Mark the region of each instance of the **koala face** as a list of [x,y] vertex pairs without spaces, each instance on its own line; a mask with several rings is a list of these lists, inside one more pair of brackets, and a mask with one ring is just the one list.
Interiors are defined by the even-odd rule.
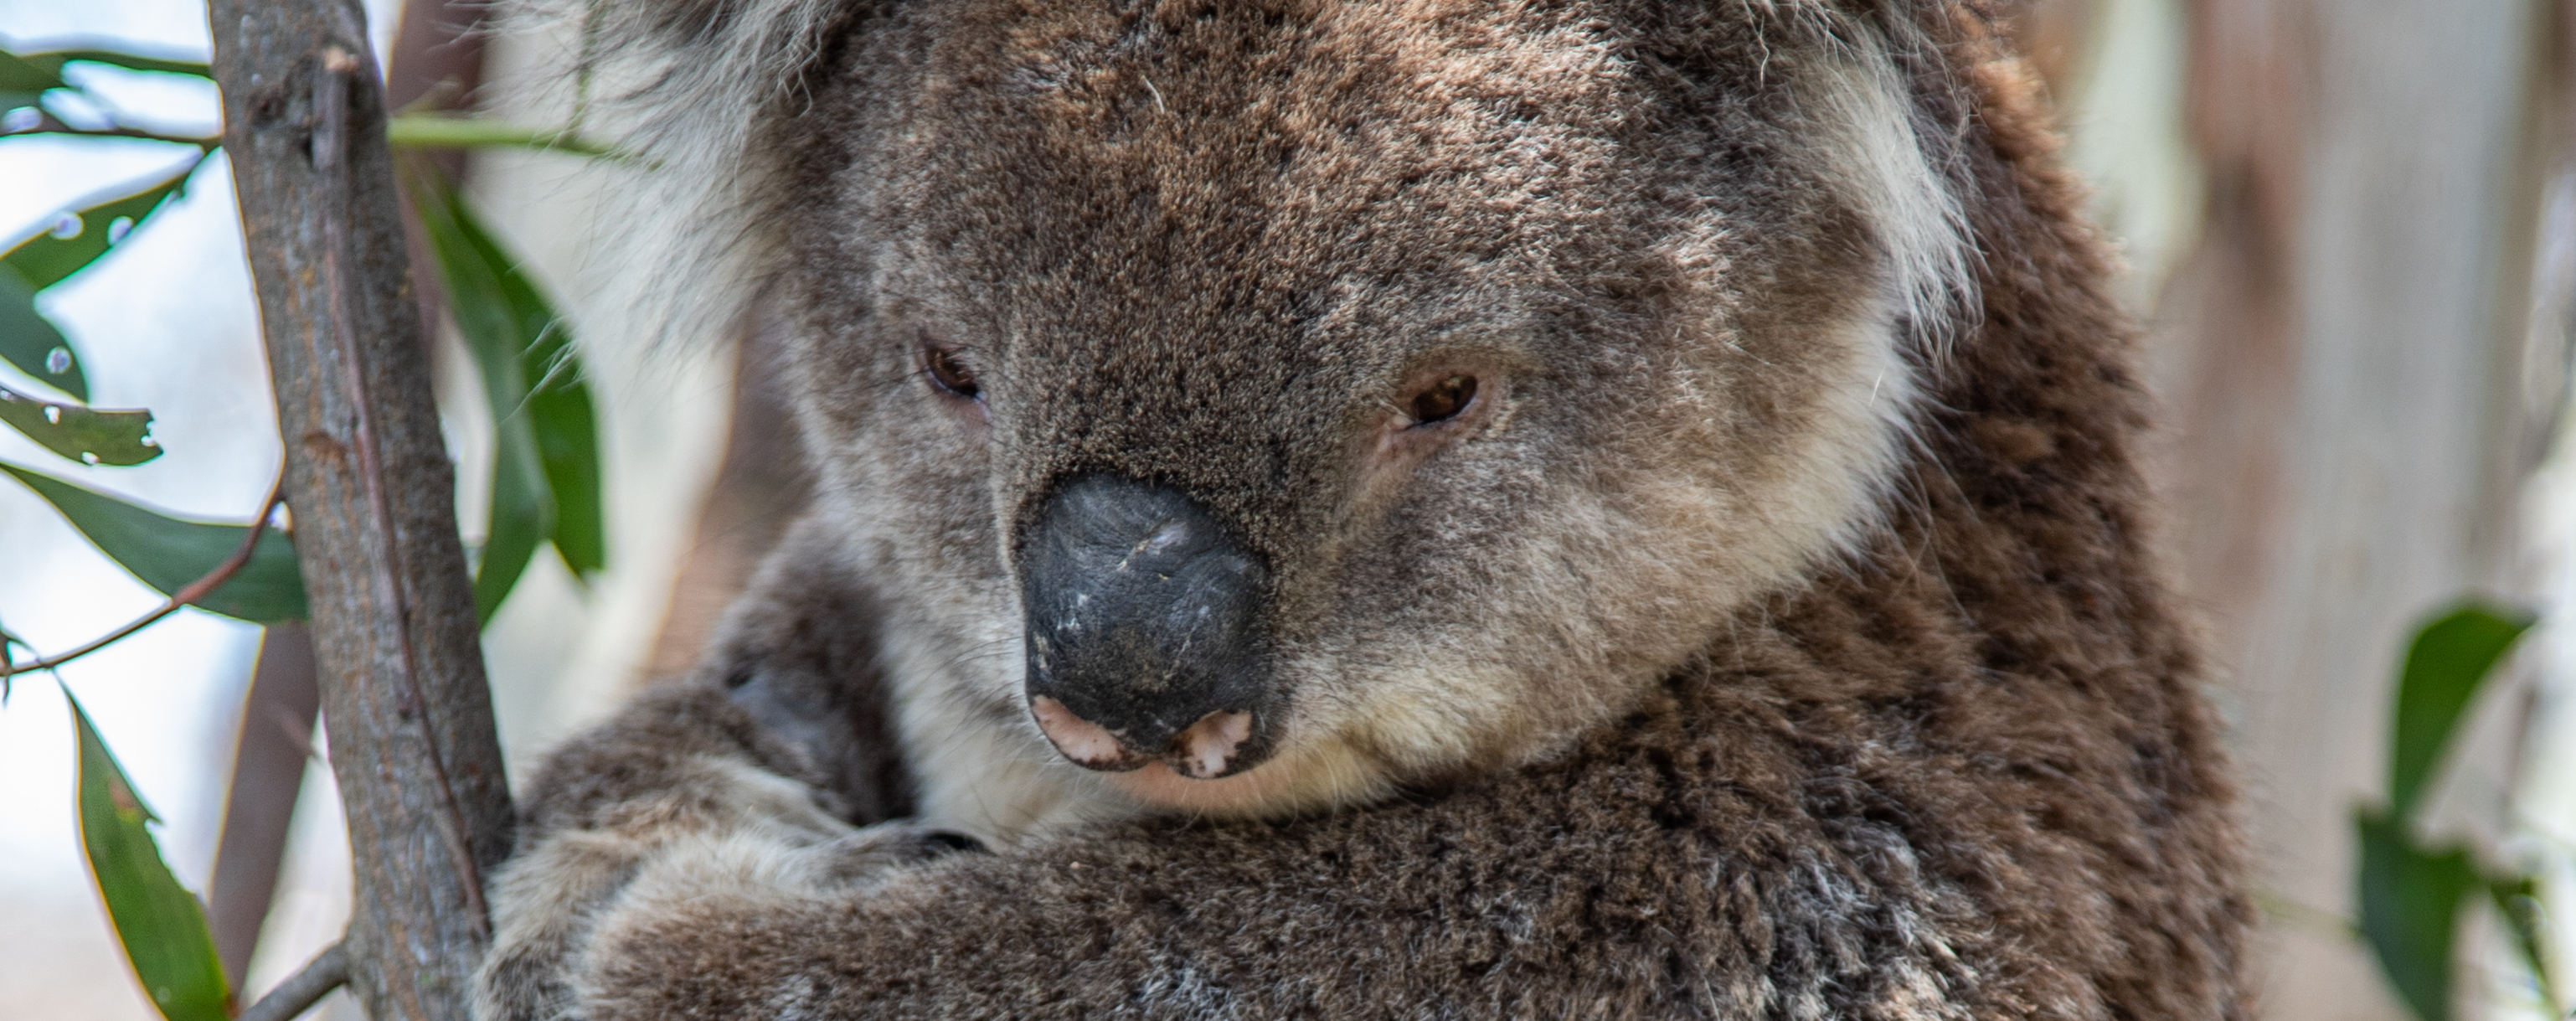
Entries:
[[1925,356],[1916,325],[1947,315],[1963,262],[1954,211],[1886,43],[1860,20],[1819,22],[1801,5],[1755,5],[1683,26],[1613,4],[1365,3],[1026,4],[973,0],[896,7],[845,29],[762,140],[782,168],[765,201],[785,240],[780,281],[796,310],[801,409],[827,503],[863,570],[889,594],[895,672],[952,727],[1000,734],[977,747],[1029,749],[1145,805],[1233,814],[1294,811],[1379,797],[1395,786],[1539,757],[1629,705],[1641,687],[1705,650],[1747,600],[1821,566],[1874,515]]

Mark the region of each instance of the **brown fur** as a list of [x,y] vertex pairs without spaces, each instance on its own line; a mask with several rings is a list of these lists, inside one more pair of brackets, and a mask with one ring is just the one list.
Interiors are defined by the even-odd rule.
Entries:
[[[800,356],[827,499],[771,566],[708,669],[559,752],[532,784],[481,1012],[488,1018],[1001,1016],[2043,1018],[2243,1017],[2244,897],[2228,780],[2189,641],[2151,564],[2131,448],[2143,408],[2103,265],[2016,66],[1994,51],[1978,14],[1893,5],[1839,12],[1797,3],[1453,5],[1406,37],[1373,17],[1301,36],[1325,5],[1083,7],[930,0],[839,20],[792,100],[772,104],[753,240],[809,317]],[[1343,739],[1382,786],[1204,814],[1151,812],[1003,832],[994,853],[947,855],[906,818],[933,787],[937,734],[903,736],[895,633],[963,663],[990,653],[956,623],[1007,589],[1009,535],[1030,502],[1075,467],[1173,481],[1228,516],[1279,569],[1278,626],[1344,665],[1299,689],[1362,702],[1425,650],[1498,658],[1510,698],[1445,752],[1389,747],[1354,718],[1312,714],[1299,740]],[[1643,553],[1573,544],[1609,569],[1522,576],[1494,549],[1566,525],[1565,488],[1647,502],[1668,474],[1717,470],[1705,488],[1754,519],[1794,462],[1780,446],[1821,420],[1832,351],[1812,324],[1849,314],[1890,244],[1802,150],[1818,124],[1783,96],[1854,25],[1879,31],[1922,122],[1960,129],[1943,162],[1977,251],[1977,313],[1913,327],[1925,382],[1909,445],[1848,532],[1819,531],[1785,575],[1727,561],[1768,532],[1677,553],[1652,512],[1632,519]],[[1510,381],[1498,420],[1375,488],[1352,485],[1353,437],[1373,428],[1353,400],[1446,357]],[[1440,78],[1440,60],[1563,25],[1622,41],[1626,78]],[[983,354],[991,423],[964,427],[922,409],[908,360],[924,324]],[[1658,252],[1700,200],[1733,213],[1714,299]],[[1563,159],[1512,181],[1476,132],[1500,122]],[[1679,379],[1715,380],[1727,417],[1705,428],[1665,417]],[[957,718],[1019,727],[1020,705],[960,689]],[[1741,573],[1696,604],[1657,581],[1664,570]],[[1505,103],[1501,121],[1457,120],[1460,89]],[[1437,339],[1499,325],[1539,339],[1481,346]],[[743,786],[714,761],[806,785]]]

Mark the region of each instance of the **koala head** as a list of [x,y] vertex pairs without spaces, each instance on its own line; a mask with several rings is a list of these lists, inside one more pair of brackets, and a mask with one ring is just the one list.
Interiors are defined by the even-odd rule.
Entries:
[[1736,4],[1095,0],[893,0],[853,13],[757,19],[746,3],[664,16],[664,45],[772,46],[789,23],[811,40],[741,143],[740,228],[761,241],[754,268],[791,310],[801,414],[831,520],[892,608],[893,645],[945,700],[1149,805],[1233,814],[1293,811],[1377,797],[1397,785],[1544,756],[1710,646],[1749,600],[1819,569],[1876,520],[1934,344],[1963,306],[1967,256],[1939,125],[1904,16],[1791,1]]

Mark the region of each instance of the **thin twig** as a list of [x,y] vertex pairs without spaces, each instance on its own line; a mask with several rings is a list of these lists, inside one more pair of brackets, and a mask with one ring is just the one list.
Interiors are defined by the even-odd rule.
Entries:
[[90,128],[80,127],[58,119],[49,114],[40,113],[39,118],[32,124],[22,130],[6,133],[5,137],[23,137],[39,135],[68,134],[96,137],[116,137],[141,139],[197,146],[204,150],[218,144],[213,136],[186,136],[130,127],[117,123],[106,127]]
[[575,71],[575,93],[566,131],[567,134],[577,133],[584,127],[590,103],[599,21],[599,0],[589,0],[584,6]]
[[213,570],[171,595],[161,607],[99,638],[62,654],[0,669],[0,678],[52,669],[102,649],[174,613],[181,608],[205,597],[237,574],[250,560],[270,518],[282,499],[281,489],[283,480],[282,476],[273,486],[242,542],[227,559]]
[[233,1021],[290,1021],[310,1008],[324,996],[346,984],[349,976],[349,966],[343,943],[334,942],[295,973],[239,1013]]
[[2251,893],[2258,909],[2273,920],[2298,926],[2311,931],[2345,937],[2358,936],[2361,930],[2353,922],[2333,912],[2311,906],[2284,895],[2265,889],[2257,889]]

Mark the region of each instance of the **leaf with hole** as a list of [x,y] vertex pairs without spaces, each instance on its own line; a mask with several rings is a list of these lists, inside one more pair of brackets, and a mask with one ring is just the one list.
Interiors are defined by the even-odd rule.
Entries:
[[176,193],[180,193],[196,168],[203,163],[202,156],[171,177],[135,193],[80,209],[71,215],[77,217],[78,229],[59,237],[64,232],[44,231],[14,247],[0,260],[32,289],[40,290],[66,278],[89,265],[161,208]]
[[[0,469],[47,500],[106,555],[155,590],[170,596],[221,566],[241,546],[247,527],[180,520],[100,493],[11,465],[0,464]],[[269,529],[259,539],[250,560],[234,576],[192,605],[212,612],[264,624],[304,619],[307,615],[306,597],[290,537]]]
[[73,715],[78,751],[78,809],[81,838],[89,868],[135,977],[166,1021],[226,1021],[231,994],[199,900],[176,881],[166,864],[148,827],[156,820],[101,739],[80,703],[64,690]]
[[163,452],[149,433],[153,415],[147,410],[98,410],[75,404],[49,402],[0,386],[0,422],[4,422],[55,453],[72,460],[95,465],[130,466],[156,459]]
[[2411,817],[2460,717],[2497,662],[2534,620],[2527,612],[2467,603],[2439,616],[2421,628],[2409,649],[2401,677],[2393,719],[2389,761],[2389,814],[2400,821]]
[[79,359],[64,336],[35,306],[36,288],[4,263],[0,263],[0,358],[30,376],[55,387],[84,403],[89,399],[85,379]]

